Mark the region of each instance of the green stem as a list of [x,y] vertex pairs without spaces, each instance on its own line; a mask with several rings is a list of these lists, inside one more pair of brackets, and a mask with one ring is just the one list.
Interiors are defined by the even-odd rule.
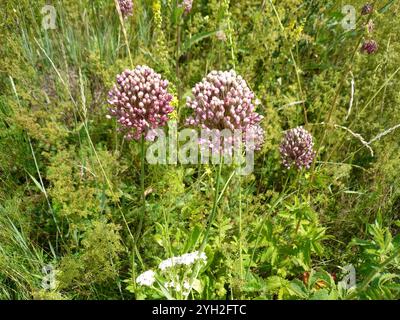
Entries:
[[295,233],[296,236],[298,233],[298,232],[302,218],[301,220],[301,215],[298,219],[296,226]]
[[211,227],[215,218],[217,209],[218,202],[220,197],[219,198],[220,188],[220,180],[223,163],[223,158],[222,155],[220,161],[216,176],[216,182],[214,200],[211,214],[209,217],[207,224],[207,228],[202,242],[199,251],[200,253],[203,252],[207,243],[208,239],[211,229]]
[[[207,222],[207,228],[202,242],[198,251],[200,255],[204,250],[207,243],[213,222],[215,218],[218,205],[219,201],[221,200],[222,196],[226,189],[233,176],[235,171],[231,174],[229,178],[220,192],[220,179],[222,170],[223,162],[223,156],[221,156],[219,166],[217,170],[216,177],[216,184],[215,189],[214,200],[213,204],[212,211]],[[193,285],[194,280],[197,276],[200,270],[200,266],[198,260],[194,265],[193,271],[189,282],[190,286],[189,291],[191,292]]]
[[[338,104],[340,94],[342,91],[343,86],[345,82],[346,77],[351,70],[353,66],[352,62],[354,59],[364,35],[362,33],[358,39],[349,60],[344,64],[345,68],[345,72],[341,76],[337,89],[334,96],[333,102],[328,112],[328,115],[325,121],[329,126],[329,124]],[[327,135],[327,131],[331,129],[327,126],[324,131],[321,139],[317,149],[316,160],[319,156]],[[311,178],[312,183],[315,177],[315,167],[316,163],[314,160],[311,171],[312,173]],[[334,147],[335,148],[331,148],[331,151],[326,160],[328,162],[335,150],[336,152],[337,142]],[[319,115],[317,123],[321,122],[320,121],[320,117]],[[372,11],[367,18],[370,19]],[[373,1],[372,5],[374,5],[376,1]],[[341,141],[342,139],[338,140]]]
[[239,250],[240,270],[240,279],[242,282],[244,278],[243,275],[243,265],[242,246],[242,185],[241,176],[239,176],[239,240]]
[[142,211],[140,217],[140,219],[136,234],[136,241],[137,241],[141,233],[144,219],[146,210],[145,189],[144,181],[145,177],[145,143],[144,134],[142,134],[141,141],[141,168],[140,179],[141,193]]

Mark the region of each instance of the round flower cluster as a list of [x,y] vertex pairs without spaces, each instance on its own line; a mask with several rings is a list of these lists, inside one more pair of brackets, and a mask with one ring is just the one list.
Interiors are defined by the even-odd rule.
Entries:
[[253,92],[249,88],[245,80],[233,70],[229,71],[213,71],[206,76],[201,82],[196,84],[192,91],[194,98],[187,97],[187,106],[194,110],[194,115],[186,119],[186,125],[193,126],[199,126],[203,129],[210,130],[222,130],[227,129],[233,131],[240,130],[243,136],[243,140],[248,139],[254,139],[255,144],[254,149],[259,150],[263,142],[264,133],[259,124],[263,117],[255,111],[255,107],[252,101],[255,97]]
[[201,260],[205,263],[207,261],[207,257],[203,251],[201,254],[197,251],[195,251],[191,253],[187,253],[181,256],[175,257],[170,258],[162,261],[159,265],[159,270],[164,271],[169,268],[180,265],[184,265],[188,266],[194,264],[197,260]]
[[373,54],[373,53],[377,52],[378,48],[378,45],[376,41],[371,39],[370,40],[366,40],[362,45],[361,48],[361,52],[369,54]]
[[192,9],[193,0],[183,0],[183,1],[180,6],[184,8],[184,13],[185,15],[189,14]]
[[133,139],[139,140],[144,134],[147,140],[152,139],[146,135],[152,131],[152,130],[165,125],[168,120],[168,115],[174,110],[170,103],[173,96],[167,92],[168,84],[168,80],[161,80],[161,76],[152,69],[146,66],[138,66],[133,70],[126,70],[121,74],[117,76],[117,82],[109,93],[109,102],[113,107],[109,109],[110,114],[108,118],[115,117],[120,125],[119,130],[125,132],[125,138],[129,140]]
[[373,11],[373,5],[368,3],[364,5],[361,10],[361,14],[364,15],[368,15],[372,13]]
[[123,17],[126,17],[132,15],[133,11],[133,5],[132,0],[118,0],[119,6]]
[[155,280],[155,272],[151,270],[148,270],[141,274],[136,278],[136,283],[143,286],[151,286],[154,284]]
[[305,168],[309,169],[314,159],[316,154],[313,148],[314,144],[312,135],[308,131],[301,127],[297,127],[286,132],[279,149],[284,167],[290,169],[293,164],[299,169]]

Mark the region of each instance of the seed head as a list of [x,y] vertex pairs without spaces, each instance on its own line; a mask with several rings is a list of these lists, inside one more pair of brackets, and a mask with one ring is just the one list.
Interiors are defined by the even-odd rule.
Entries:
[[298,128],[291,129],[286,132],[279,149],[284,167],[290,169],[294,165],[299,169],[305,168],[309,169],[314,159],[316,154],[313,148],[314,144],[312,135],[306,130],[302,127],[296,127]]
[[184,14],[187,15],[189,14],[192,9],[193,0],[182,0],[184,1],[180,4],[181,5],[179,6],[184,8]]
[[194,115],[186,119],[186,124],[190,126],[199,126],[203,129],[208,130],[221,130],[228,129],[232,131],[240,130],[243,138],[253,138],[255,143],[255,149],[259,150],[263,142],[263,131],[259,124],[263,117],[255,111],[255,107],[252,101],[255,97],[253,92],[249,88],[245,80],[233,70],[228,71],[212,71],[200,82],[196,84],[192,91],[194,98],[187,97],[187,106],[194,110]]
[[133,139],[139,140],[143,133],[148,141],[152,139],[146,136],[153,131],[152,130],[165,125],[168,120],[168,115],[174,110],[170,103],[173,96],[167,92],[168,85],[168,81],[161,78],[161,76],[148,66],[138,66],[133,70],[126,69],[122,74],[117,76],[116,83],[113,88],[109,93],[109,98],[108,102],[112,106],[109,110],[108,118],[115,117],[120,126],[119,131],[125,132],[125,138],[129,140]]
[[364,15],[368,15],[372,13],[373,11],[373,5],[368,3],[364,5],[361,10],[361,14]]
[[377,41],[369,39],[371,40],[367,40],[362,44],[361,48],[361,52],[369,54],[373,54],[377,52],[378,48],[378,46]]
[[133,13],[133,5],[132,0],[118,0],[119,6],[123,17],[131,16]]

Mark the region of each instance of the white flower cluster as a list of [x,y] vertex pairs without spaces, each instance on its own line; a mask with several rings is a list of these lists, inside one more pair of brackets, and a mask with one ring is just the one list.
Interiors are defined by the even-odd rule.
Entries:
[[162,261],[159,265],[160,270],[164,271],[169,268],[179,265],[184,265],[188,266],[193,264],[198,260],[202,260],[205,262],[207,261],[207,257],[204,252],[200,253],[197,251],[195,251],[191,253],[187,253],[181,256],[175,257],[170,258]]
[[136,278],[136,283],[143,286],[152,286],[155,281],[155,272],[151,270],[148,270],[141,274]]
[[[159,264],[159,268],[162,272],[169,268],[180,265],[184,265],[188,266],[193,264],[199,260],[206,262],[208,258],[204,252],[200,253],[197,251],[192,252],[184,254],[184,255],[167,259],[163,261]],[[143,286],[152,286],[155,281],[155,272],[152,270],[148,270],[139,275],[136,279],[136,283]],[[183,287],[178,283],[173,282],[175,281],[165,282],[165,288],[175,288],[176,292],[181,292],[185,295],[189,295],[189,289],[190,287],[189,282],[185,281],[183,283]]]

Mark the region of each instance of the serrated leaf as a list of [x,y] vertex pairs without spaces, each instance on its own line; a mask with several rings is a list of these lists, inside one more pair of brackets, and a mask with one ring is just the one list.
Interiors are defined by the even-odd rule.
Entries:
[[308,297],[308,293],[304,283],[297,279],[296,279],[292,281],[289,286],[289,291],[290,291],[295,295],[303,299],[307,299]]

